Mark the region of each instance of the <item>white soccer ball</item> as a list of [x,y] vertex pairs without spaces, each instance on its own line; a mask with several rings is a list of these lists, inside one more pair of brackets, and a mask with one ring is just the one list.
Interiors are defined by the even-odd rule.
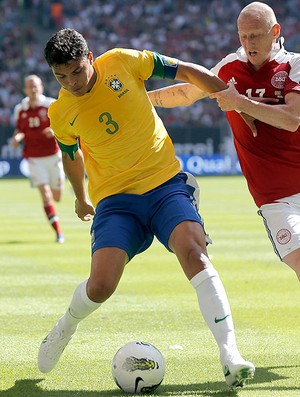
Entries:
[[138,393],[152,393],[161,383],[165,374],[165,366],[164,359],[160,351],[154,346],[152,344],[140,341],[133,341],[122,346],[116,353],[113,359],[112,366],[112,374],[117,386],[125,392],[133,394]]

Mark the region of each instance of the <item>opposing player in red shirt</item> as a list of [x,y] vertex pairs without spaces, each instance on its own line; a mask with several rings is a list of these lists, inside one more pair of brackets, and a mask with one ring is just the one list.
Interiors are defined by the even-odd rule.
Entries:
[[31,75],[25,78],[24,87],[24,92],[27,96],[20,103],[15,106],[14,113],[16,123],[16,127],[12,140],[13,147],[17,147],[23,140],[23,157],[28,160],[31,185],[33,187],[38,187],[42,198],[44,210],[47,217],[56,234],[56,240],[59,244],[64,242],[64,238],[53,201],[60,201],[64,187],[65,177],[62,164],[61,153],[51,128],[47,112],[49,106],[54,99],[43,95],[43,85],[41,79],[35,75]]
[[[271,7],[261,2],[254,2],[247,5],[241,12],[238,18],[238,33],[242,47],[235,53],[228,55],[211,70],[230,86],[227,90],[211,94],[209,98],[216,98],[221,109],[225,111],[234,136],[234,141],[242,171],[247,181],[249,190],[256,204],[259,208],[258,214],[262,216],[268,235],[279,258],[294,270],[300,281],[300,113],[300,54],[288,52],[283,48],[283,38],[280,38],[280,26]],[[160,90],[152,91],[149,95],[154,105],[164,107],[183,106],[188,105],[208,95],[196,87],[188,84],[181,84]]]

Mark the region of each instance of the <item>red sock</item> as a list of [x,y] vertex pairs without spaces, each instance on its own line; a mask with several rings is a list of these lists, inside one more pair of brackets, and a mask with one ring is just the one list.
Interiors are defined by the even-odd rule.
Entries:
[[56,234],[62,234],[62,230],[61,230],[59,222],[59,218],[57,215],[55,208],[53,204],[49,204],[49,205],[44,206],[44,210],[49,221],[49,222],[53,228],[56,232]]

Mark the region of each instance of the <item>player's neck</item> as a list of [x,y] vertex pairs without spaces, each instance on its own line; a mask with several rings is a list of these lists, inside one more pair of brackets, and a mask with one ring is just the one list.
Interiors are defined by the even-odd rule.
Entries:
[[35,108],[39,106],[40,100],[40,98],[29,98],[29,105],[31,108]]

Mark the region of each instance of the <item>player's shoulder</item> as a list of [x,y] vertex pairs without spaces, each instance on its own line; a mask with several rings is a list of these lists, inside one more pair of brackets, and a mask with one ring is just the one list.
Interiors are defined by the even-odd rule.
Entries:
[[51,105],[51,103],[55,102],[56,99],[54,98],[43,95],[41,95],[40,101],[40,105],[44,107],[48,107],[47,108]]
[[299,66],[300,60],[300,53],[291,52],[291,51],[284,50],[275,58],[277,62],[281,63],[285,63],[287,62],[291,64],[291,65],[296,64],[298,64]]
[[218,73],[222,67],[223,67],[230,64],[231,65],[235,62],[241,61],[242,62],[246,62],[246,57],[245,57],[241,54],[238,52],[234,52],[236,53],[231,53],[226,56],[214,66],[211,70],[216,74],[218,74]]
[[29,108],[29,99],[30,98],[26,97],[22,99],[21,102],[17,103],[14,108],[14,112],[15,118],[17,118],[19,114],[23,111],[27,111]]
[[129,48],[116,47],[109,50],[99,56],[95,59],[95,63],[102,62],[103,60],[107,60],[109,58],[121,58],[136,57],[142,52],[137,50]]

